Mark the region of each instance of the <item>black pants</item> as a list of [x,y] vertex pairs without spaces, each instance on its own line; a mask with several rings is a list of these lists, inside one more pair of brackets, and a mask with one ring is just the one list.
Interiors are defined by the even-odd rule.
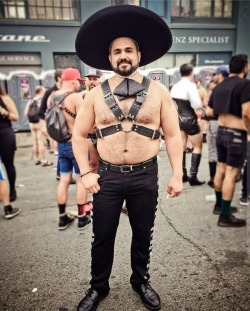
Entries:
[[10,191],[15,191],[16,172],[14,164],[14,158],[16,147],[16,141],[15,134],[12,128],[5,128],[0,130],[0,155],[5,166],[6,171],[8,178],[10,187]]
[[109,289],[109,279],[112,268],[114,256],[114,248],[115,238],[120,217],[122,204],[125,198],[130,224],[132,229],[131,260],[132,274],[129,282],[134,285],[140,285],[147,282],[150,276],[148,272],[155,215],[157,207],[158,191],[158,167],[157,162],[153,164],[145,168],[127,173],[116,172],[107,170],[100,165],[98,171],[100,175],[99,182],[101,189],[97,194],[94,194],[93,205],[93,229],[94,237],[92,245],[92,278],[90,283],[93,288],[100,291]]

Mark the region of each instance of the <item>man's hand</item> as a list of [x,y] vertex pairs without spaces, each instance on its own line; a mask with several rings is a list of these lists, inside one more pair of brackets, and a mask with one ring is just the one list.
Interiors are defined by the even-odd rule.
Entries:
[[171,198],[179,196],[182,193],[183,187],[182,177],[178,178],[174,176],[170,179],[167,190],[167,192],[170,198],[171,196]]
[[97,193],[100,189],[100,187],[98,183],[98,178],[99,180],[100,176],[99,174],[91,173],[86,175],[82,177],[83,186],[84,185],[88,193]]

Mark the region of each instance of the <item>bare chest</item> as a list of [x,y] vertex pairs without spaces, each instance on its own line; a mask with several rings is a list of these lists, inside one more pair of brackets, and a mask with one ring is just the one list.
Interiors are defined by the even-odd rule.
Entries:
[[[135,119],[136,124],[137,123],[146,125],[153,124],[157,121],[156,120],[155,116],[160,114],[155,112],[160,108],[155,105],[147,98],[139,109]],[[98,106],[96,109],[96,123],[97,127],[102,127],[110,125],[115,124],[119,121],[118,120],[114,113],[112,111],[104,101],[102,101]],[[129,98],[121,101],[117,102],[118,106],[125,117],[125,119],[128,115],[133,104],[134,100],[134,98]]]

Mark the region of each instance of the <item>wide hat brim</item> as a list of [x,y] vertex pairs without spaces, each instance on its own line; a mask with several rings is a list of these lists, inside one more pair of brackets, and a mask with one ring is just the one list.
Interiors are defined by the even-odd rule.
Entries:
[[92,67],[105,70],[112,70],[108,57],[109,53],[109,46],[114,39],[121,37],[128,37],[134,40],[138,43],[141,54],[141,60],[139,66],[144,66],[162,57],[171,48],[172,42],[172,35],[168,26],[160,16],[150,10],[139,6],[122,4],[124,5],[115,5],[107,7],[98,11],[89,17],[80,28],[76,38],[75,46],[78,57],[86,64]]

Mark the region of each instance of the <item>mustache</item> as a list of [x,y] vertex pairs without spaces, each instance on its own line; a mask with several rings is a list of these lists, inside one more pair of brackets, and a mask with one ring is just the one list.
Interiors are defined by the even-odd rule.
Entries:
[[121,59],[117,64],[118,66],[122,63],[126,63],[132,65],[132,62],[129,60],[125,59]]

